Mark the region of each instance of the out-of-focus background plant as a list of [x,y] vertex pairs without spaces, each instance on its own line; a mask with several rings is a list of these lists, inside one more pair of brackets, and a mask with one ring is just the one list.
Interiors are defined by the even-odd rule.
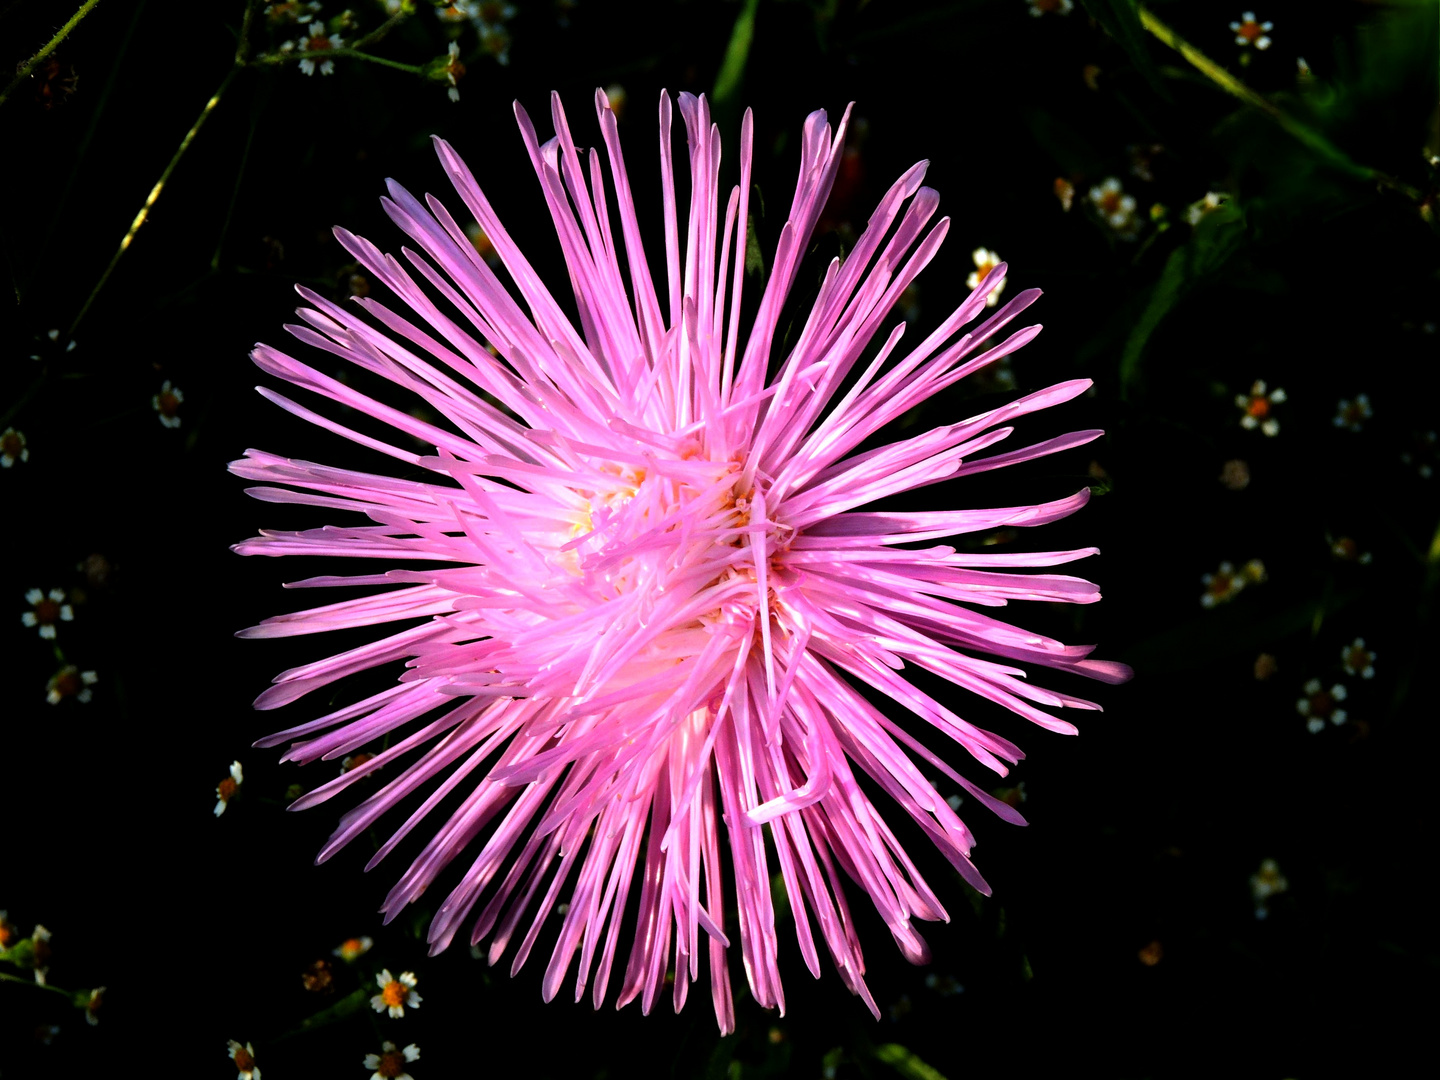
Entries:
[[[1435,707],[1425,674],[1436,654],[1440,548],[1436,398],[1440,335],[1440,6],[1432,0],[1225,0],[974,0],[927,4],[818,0],[604,4],[596,0],[225,2],[2,0],[0,304],[0,602],[8,600],[0,799],[0,1071],[70,1076],[123,1062],[195,1076],[465,1075],[520,1068],[533,1077],[933,1077],[1098,1067],[1109,1076],[1338,1076],[1420,1036],[1440,956],[1426,893]],[[429,135],[454,142],[550,281],[563,271],[508,108],[559,90],[578,116],[597,85],[618,102],[641,207],[659,206],[648,157],[659,90],[709,92],[727,137],[747,104],[756,110],[755,256],[770,253],[784,215],[804,113],[857,101],[855,136],[812,254],[815,266],[846,250],[887,181],[922,155],[954,221],[950,245],[903,312],[924,327],[1003,257],[1013,289],[1042,286],[1045,332],[1022,358],[927,404],[936,424],[1063,376],[1097,381],[1066,421],[1108,429],[1105,441],[992,485],[968,481],[954,499],[1038,501],[1090,484],[1098,497],[1048,543],[1100,544],[1104,605],[1039,615],[1069,640],[1099,641],[1138,672],[1072,740],[1027,733],[1031,757],[998,794],[1026,806],[1026,831],[972,814],[993,899],[936,870],[953,922],[928,932],[936,961],[916,970],[867,934],[880,1023],[830,981],[805,983],[797,954],[784,1018],[740,1002],[737,1034],[718,1040],[706,1009],[645,1017],[540,1001],[536,971],[512,981],[463,950],[425,957],[425,911],[379,926],[380,885],[357,874],[362,852],[311,866],[332,817],[282,814],[285,802],[323,780],[247,747],[274,726],[247,706],[275,670],[308,657],[302,645],[241,643],[229,635],[275,609],[274,574],[227,551],[261,522],[223,465],[255,443],[324,461],[327,445],[253,396],[249,345],[279,338],[298,281],[336,299],[376,290],[329,234],[340,223],[388,248],[399,242],[376,202],[386,176],[440,191]],[[411,972],[425,1001],[396,1018],[369,999]]]

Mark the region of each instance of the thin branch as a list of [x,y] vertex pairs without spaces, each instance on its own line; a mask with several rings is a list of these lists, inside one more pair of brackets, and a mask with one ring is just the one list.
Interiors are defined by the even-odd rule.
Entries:
[[18,69],[15,77],[0,95],[0,106],[4,103],[21,83],[30,76],[35,69],[64,39],[86,15],[97,6],[100,0],[84,0],[81,6],[71,18],[66,22],[46,44]]
[[220,85],[204,106],[199,116],[184,137],[125,234],[110,262],[67,330],[67,336],[72,336],[120,260],[147,219],[150,209],[156,202],[174,170],[205,122],[218,104],[229,85],[241,68],[237,64],[229,71]]

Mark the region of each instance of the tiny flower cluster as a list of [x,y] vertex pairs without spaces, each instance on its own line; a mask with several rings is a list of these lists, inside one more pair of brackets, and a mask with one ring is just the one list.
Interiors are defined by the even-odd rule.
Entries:
[[1220,563],[1216,572],[1203,574],[1200,581],[1206,588],[1199,601],[1203,607],[1211,608],[1234,599],[1248,584],[1258,584],[1264,582],[1268,577],[1263,561],[1253,558],[1237,571],[1234,565],[1228,561]]
[[[1335,682],[1327,690],[1319,678],[1312,678],[1303,687],[1303,696],[1296,703],[1297,712],[1306,719],[1307,730],[1315,735],[1324,730],[1327,723],[1337,727],[1345,724],[1349,718],[1348,711],[1339,705],[1348,699],[1348,689],[1343,683]],[[1367,680],[1374,678],[1376,653],[1368,647],[1364,638],[1358,637],[1340,649],[1340,666],[1346,675]]]

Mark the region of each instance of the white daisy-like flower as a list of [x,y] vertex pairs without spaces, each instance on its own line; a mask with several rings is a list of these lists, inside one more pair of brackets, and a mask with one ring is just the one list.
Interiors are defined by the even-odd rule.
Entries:
[[243,781],[243,770],[241,764],[238,760],[231,763],[228,776],[217,785],[216,792],[218,800],[214,809],[214,813],[217,817],[224,813],[229,801],[234,797]]
[[1186,222],[1192,226],[1196,225],[1209,213],[1217,209],[1226,203],[1229,197],[1227,193],[1210,191],[1204,197],[1188,206],[1185,215]]
[[93,697],[92,686],[99,680],[96,671],[81,671],[74,665],[66,665],[54,674],[47,685],[46,701],[54,706],[67,697],[73,697],[81,703],[88,703]]
[[1374,677],[1374,661],[1377,655],[1367,647],[1363,638],[1357,637],[1352,643],[1341,650],[1342,667],[1348,675],[1358,675],[1366,680]]
[[1109,177],[1097,185],[1092,186],[1088,194],[1089,201],[1111,229],[1123,239],[1133,239],[1139,228],[1139,222],[1135,214],[1137,204],[1133,197],[1125,193],[1121,181],[1115,177]]
[[1235,398],[1235,405],[1242,410],[1241,427],[1251,431],[1258,427],[1266,436],[1273,437],[1278,434],[1280,427],[1278,421],[1272,414],[1273,406],[1287,401],[1287,394],[1281,387],[1267,393],[1267,383],[1263,380],[1255,380],[1248,394],[1238,394]]
[[167,428],[178,428],[181,424],[181,418],[177,415],[179,406],[184,402],[184,394],[167,379],[162,385],[159,392],[152,397],[152,407],[159,415],[160,422]]
[[420,1058],[420,1050],[416,1044],[412,1043],[400,1050],[396,1049],[395,1044],[389,1041],[383,1041],[381,1054],[368,1053],[363,1061],[364,1067],[372,1072],[371,1080],[414,1080],[404,1067]]
[[1228,25],[1235,34],[1235,43],[1242,47],[1252,46],[1259,50],[1268,49],[1273,42],[1267,35],[1273,28],[1274,24],[1268,21],[1260,23],[1253,12],[1248,11],[1243,13],[1239,21],[1233,21]]
[[1336,726],[1344,725],[1348,718],[1348,713],[1337,705],[1348,697],[1348,691],[1343,684],[1335,684],[1327,691],[1318,678],[1312,678],[1303,687],[1304,697],[1297,701],[1297,711],[1307,719],[1307,729],[1313,734],[1323,730],[1327,721]]
[[1367,394],[1361,393],[1354,400],[1342,399],[1338,402],[1336,415],[1333,419],[1334,426],[1358,433],[1363,429],[1364,422],[1372,417],[1373,411]]
[[22,624],[28,628],[38,628],[39,636],[51,641],[57,637],[57,623],[61,621],[68,622],[73,620],[74,616],[72,606],[65,602],[66,592],[58,588],[52,589],[47,593],[35,587],[25,594],[26,601],[31,605],[31,610],[21,613]]
[[228,1055],[235,1063],[238,1073],[238,1080],[260,1080],[261,1074],[259,1069],[255,1064],[255,1059],[253,1045],[249,1042],[242,1044],[235,1040],[229,1040],[227,1044]]
[[[972,259],[976,268],[968,277],[966,283],[971,290],[977,289],[990,273],[998,267],[1002,266],[1003,262],[997,252],[979,246],[972,253]],[[994,283],[986,301],[987,307],[994,307],[998,304],[999,298],[1005,287],[1008,278],[1001,276]]]
[[31,936],[33,975],[36,984],[45,986],[49,968],[51,932],[41,924],[36,924]]
[[372,996],[369,1002],[378,1013],[388,1011],[391,1018],[402,1018],[406,1007],[417,1008],[423,999],[414,990],[418,980],[412,972],[404,972],[397,978],[393,977],[386,968],[375,978],[381,992]]
[[332,950],[332,954],[342,959],[348,963],[353,961],[368,952],[373,947],[373,939],[367,935],[348,939]]
[[1228,561],[1220,563],[1215,573],[1206,573],[1200,578],[1205,590],[1199,601],[1203,607],[1210,608],[1233,599],[1246,585],[1246,576],[1242,573],[1237,573],[1233,564]]
[[[329,51],[343,47],[344,41],[339,34],[324,35],[322,27],[301,43],[302,51],[311,52]],[[317,68],[322,76],[332,74],[335,70],[333,60],[325,58],[318,65],[313,57],[303,57],[299,63],[299,69],[308,76],[314,75]]]
[[7,427],[4,432],[0,434],[0,467],[9,469],[18,462],[26,462],[29,458],[29,452],[24,434],[12,427]]

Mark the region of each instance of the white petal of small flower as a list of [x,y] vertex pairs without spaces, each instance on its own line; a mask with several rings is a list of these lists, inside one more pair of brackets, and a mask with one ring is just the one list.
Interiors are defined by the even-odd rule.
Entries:
[[1318,733],[1324,729],[1324,721],[1318,718],[1311,718],[1307,723],[1307,730],[1313,734]]
[[56,638],[57,634],[56,630],[53,624],[45,624],[40,627],[38,632],[41,637],[47,640],[52,640]]
[[21,617],[23,625],[28,628],[36,626],[38,622],[38,618],[34,611],[27,611],[22,613]]
[[420,1050],[416,1044],[412,1043],[404,1048],[402,1052],[407,1062],[413,1062],[420,1059]]
[[229,769],[230,775],[237,785],[243,783],[243,772],[241,764],[238,760],[232,763]]
[[1348,714],[1345,710],[1337,709],[1331,714],[1331,723],[1336,726],[1341,726],[1348,720]]
[[1346,699],[1348,695],[1346,687],[1342,684],[1335,684],[1331,689],[1330,696],[1337,701],[1342,701]]
[[41,589],[33,588],[25,594],[26,601],[32,605],[37,605],[44,600],[44,593]]

